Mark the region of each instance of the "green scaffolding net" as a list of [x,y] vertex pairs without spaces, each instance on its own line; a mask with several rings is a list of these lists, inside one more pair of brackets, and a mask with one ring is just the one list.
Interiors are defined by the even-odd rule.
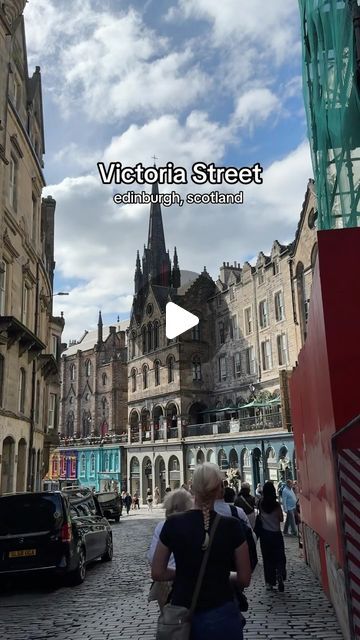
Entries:
[[303,83],[313,167],[318,200],[318,229],[326,229],[360,226],[360,97],[356,74],[357,67],[355,26],[360,11],[357,0],[299,0],[302,30],[303,64]]

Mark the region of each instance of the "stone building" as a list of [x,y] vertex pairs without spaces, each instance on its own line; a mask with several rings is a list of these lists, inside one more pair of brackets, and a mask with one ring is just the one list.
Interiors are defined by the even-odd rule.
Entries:
[[[129,365],[127,469],[128,485],[131,492],[138,492],[144,501],[148,487],[153,491],[157,485],[162,495],[167,484],[174,488],[190,480],[195,465],[206,460],[218,463],[224,472],[230,468],[237,468],[241,477],[249,481],[255,490],[256,484],[270,478],[276,481],[297,474],[287,390],[287,382],[305,335],[313,269],[316,255],[316,201],[313,182],[309,181],[294,242],[286,246],[275,240],[270,256],[260,253],[256,265],[223,263],[217,283],[213,282],[205,270],[198,278],[185,284],[180,282],[176,250],[172,267],[166,247],[160,205],[151,206],[148,243],[141,266],[139,253],[136,260],[135,293],[129,331]],[[200,317],[200,325],[169,342],[165,335],[165,306],[171,300]]]
[[59,431],[63,443],[74,439],[88,441],[92,438],[101,438],[127,432],[127,368],[126,329],[128,322],[119,323],[115,326],[104,326],[100,312],[96,331],[85,332],[81,340],[72,344],[63,352],[61,360],[61,376],[62,380],[61,399],[61,413]]
[[23,14],[25,0],[5,0],[0,7],[0,491],[4,493],[28,489],[39,489],[47,466],[50,445],[56,442],[59,390],[59,378],[58,373],[61,335],[64,319],[52,317],[53,276],[54,272],[54,224],[55,202],[50,196],[42,200],[41,196],[45,182],[43,173],[44,131],[40,67],[36,67],[32,77],[28,73]]

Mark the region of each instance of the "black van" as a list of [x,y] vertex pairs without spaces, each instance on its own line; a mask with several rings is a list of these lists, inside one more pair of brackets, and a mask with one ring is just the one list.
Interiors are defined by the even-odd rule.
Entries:
[[122,498],[118,493],[114,492],[99,492],[95,494],[104,515],[108,520],[113,519],[117,523],[119,522],[122,514]]
[[79,584],[84,581],[86,573],[86,564],[98,558],[108,562],[112,559],[113,551],[112,533],[110,525],[102,513],[96,498],[89,492],[72,492],[67,494],[59,491],[50,492],[23,493],[0,496],[0,580],[8,575],[47,572],[60,576],[67,575],[71,584]]

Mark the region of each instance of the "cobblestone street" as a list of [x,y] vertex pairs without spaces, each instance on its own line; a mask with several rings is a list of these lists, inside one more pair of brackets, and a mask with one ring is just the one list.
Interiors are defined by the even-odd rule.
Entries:
[[[148,565],[144,558],[151,535],[157,520],[163,517],[163,510],[157,509],[150,513],[143,509],[122,518],[120,524],[113,526],[115,549],[113,563],[96,563],[90,567],[84,585],[72,588],[66,587],[50,588],[40,584],[16,584],[0,593],[0,624],[2,640],[106,640],[146,638],[154,640],[157,615],[157,606],[146,602],[150,582]],[[261,566],[257,568],[251,586],[247,591],[250,607],[246,615],[247,621],[245,639],[277,640],[281,638],[342,640],[332,607],[321,592],[313,575],[300,558],[297,541],[286,538],[289,575],[285,593],[267,593],[264,589]]]

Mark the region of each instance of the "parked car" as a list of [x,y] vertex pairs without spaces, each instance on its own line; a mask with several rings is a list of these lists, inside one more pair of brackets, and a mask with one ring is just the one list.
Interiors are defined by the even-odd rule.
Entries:
[[118,523],[122,514],[122,501],[121,497],[118,493],[114,492],[100,492],[95,494],[104,515],[108,520],[112,519]]
[[103,561],[111,561],[113,554],[113,544],[111,526],[103,515],[98,502],[89,490],[85,491],[75,490],[71,492],[47,492],[23,493],[0,496],[0,580],[8,575],[45,572],[61,576],[67,575],[71,584],[79,584],[84,581],[86,573],[86,564],[100,557]]

